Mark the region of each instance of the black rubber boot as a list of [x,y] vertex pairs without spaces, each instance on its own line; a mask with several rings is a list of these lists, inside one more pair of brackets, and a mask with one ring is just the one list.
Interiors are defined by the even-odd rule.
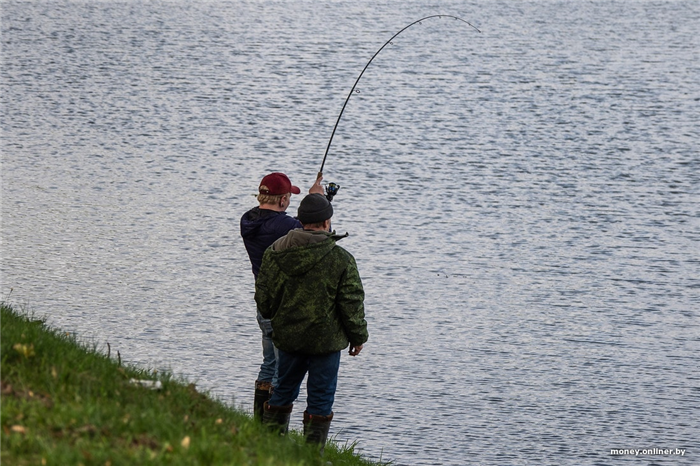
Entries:
[[328,436],[330,425],[333,418],[333,413],[326,416],[316,415],[312,415],[305,411],[303,421],[304,429],[304,433],[307,443],[315,443],[320,445],[320,452],[323,456],[325,446]]
[[273,430],[278,431],[280,435],[284,435],[287,433],[291,415],[293,409],[293,405],[281,406],[273,406],[266,402],[264,403],[263,424],[268,425]]
[[255,390],[254,407],[253,414],[257,419],[262,420],[264,411],[264,403],[270,399],[272,386],[270,382],[261,382],[256,380],[255,385]]

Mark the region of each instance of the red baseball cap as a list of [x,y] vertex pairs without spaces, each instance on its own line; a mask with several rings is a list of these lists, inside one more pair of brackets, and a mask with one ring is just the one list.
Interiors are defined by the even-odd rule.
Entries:
[[299,188],[291,184],[291,182],[287,176],[284,173],[276,172],[267,175],[263,178],[259,186],[259,194],[276,195],[280,195],[288,193],[298,194],[301,192]]

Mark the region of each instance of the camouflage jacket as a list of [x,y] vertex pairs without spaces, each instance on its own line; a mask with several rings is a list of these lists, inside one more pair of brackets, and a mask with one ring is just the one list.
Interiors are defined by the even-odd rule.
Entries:
[[368,340],[367,322],[364,317],[364,293],[355,260],[351,254],[336,244],[337,237],[328,232],[305,231],[299,228],[276,241],[264,254],[261,268],[256,283],[255,299],[259,311],[263,317],[271,319],[273,330],[273,341],[278,348],[288,352],[307,354],[324,354],[342,350],[350,343],[355,346],[363,344]]

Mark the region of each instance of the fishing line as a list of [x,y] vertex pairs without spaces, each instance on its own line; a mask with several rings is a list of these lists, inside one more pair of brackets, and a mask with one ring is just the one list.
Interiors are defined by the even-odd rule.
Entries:
[[352,87],[347,97],[339,114],[334,127],[326,149],[318,175],[318,177],[321,177],[333,138],[347,104],[353,94],[358,83],[364,73],[376,56],[400,34],[407,29],[416,24],[422,23],[422,21],[433,18],[452,18],[468,25],[480,33],[481,31],[469,22],[456,16],[439,14],[424,17],[406,26],[395,34],[379,48],[367,63],[359,75]]

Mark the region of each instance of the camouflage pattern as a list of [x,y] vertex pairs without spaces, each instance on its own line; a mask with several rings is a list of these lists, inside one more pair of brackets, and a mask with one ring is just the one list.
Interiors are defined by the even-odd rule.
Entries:
[[364,293],[356,263],[352,255],[336,244],[336,238],[327,232],[309,232],[301,230],[293,230],[265,251],[261,268],[256,283],[255,299],[259,311],[263,317],[271,319],[273,330],[273,340],[276,346],[284,351],[305,354],[324,354],[342,350],[350,343],[357,347],[368,340],[367,322],[364,317]]

